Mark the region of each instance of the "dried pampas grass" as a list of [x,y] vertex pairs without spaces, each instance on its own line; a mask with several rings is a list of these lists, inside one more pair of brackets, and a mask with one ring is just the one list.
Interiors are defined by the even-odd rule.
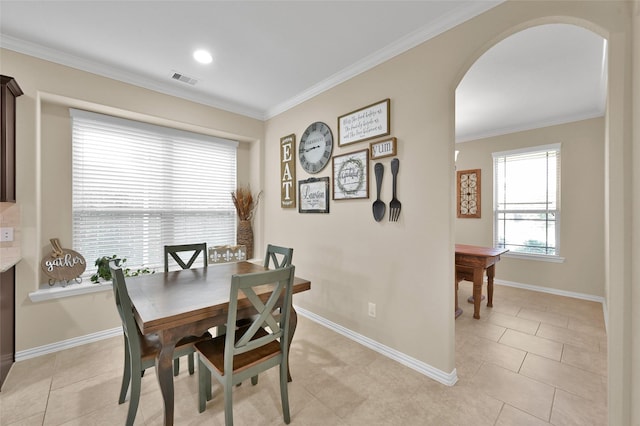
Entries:
[[249,187],[240,187],[231,193],[233,202],[240,220],[251,220],[254,214],[262,192],[259,193],[254,197]]

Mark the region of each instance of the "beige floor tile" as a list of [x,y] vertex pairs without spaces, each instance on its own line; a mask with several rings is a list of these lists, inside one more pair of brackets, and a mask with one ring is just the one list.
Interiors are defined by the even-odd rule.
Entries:
[[[121,374],[107,373],[97,376],[50,391],[44,425],[58,425],[63,423],[88,414],[117,402],[117,395],[119,394],[121,379]],[[107,397],[109,395],[116,395],[113,400]]]
[[528,354],[520,371],[521,374],[543,383],[556,387],[595,402],[606,400],[606,380],[603,376],[586,371],[579,368],[543,357],[532,354]]
[[456,333],[468,333],[476,336],[485,338],[497,342],[507,329],[501,326],[496,325],[489,322],[486,317],[478,320],[472,317],[473,311],[472,308],[468,316],[466,312],[455,320]]
[[569,320],[569,316],[553,312],[536,310],[535,309],[523,308],[518,314],[518,318],[526,319],[535,321],[560,327],[567,327]]
[[562,354],[562,344],[551,340],[509,329],[504,334],[499,341],[499,343],[525,351],[540,355],[545,357],[560,361]]
[[566,426],[603,426],[607,425],[607,412],[606,408],[600,404],[595,404],[591,401],[569,393],[559,389],[556,393],[551,418],[552,424]]
[[504,406],[495,425],[496,426],[549,426],[549,423],[513,407],[505,403]]
[[[601,304],[503,286],[496,287],[493,309],[482,306],[480,321],[472,318],[473,307],[465,301],[471,293],[471,284],[461,286],[464,315],[456,320],[455,361],[458,383],[454,386],[446,386],[301,316],[289,356],[293,381],[289,386],[292,424],[352,426],[373,425],[432,426],[507,426],[541,426],[551,419],[554,425],[606,424],[606,368],[607,344]],[[58,425],[123,425],[129,403],[117,404],[122,371],[123,339],[119,336],[14,364],[0,394],[0,424],[9,426]],[[283,425],[276,368],[261,374],[257,387],[246,383],[234,390],[234,413],[235,425]],[[214,400],[209,402],[205,413],[197,413],[197,376],[188,375],[185,357],[181,361],[181,373],[175,380],[175,425],[224,425],[223,398],[218,384],[214,386]],[[143,380],[136,425],[162,425],[163,407],[154,368],[148,369]],[[534,336],[529,334],[537,320],[526,318],[534,315],[547,320],[539,325]],[[549,322],[568,317],[566,327],[554,326]],[[580,392],[590,393],[593,400],[582,398]]]
[[[526,352],[522,350],[496,342],[479,337],[469,336],[464,345],[457,349],[456,355],[456,359],[460,358],[464,355],[468,355],[481,362],[486,361],[515,372],[518,372],[526,354]],[[459,365],[456,362],[456,367]]]
[[518,317],[497,312],[493,312],[489,317],[489,321],[494,324],[507,328],[523,332],[534,336],[540,324],[539,320],[526,319],[523,317]]
[[493,398],[497,399],[534,416],[544,420],[548,419],[550,415],[554,391],[553,387],[488,363],[485,363],[473,379],[473,385],[480,391]]
[[12,424],[45,413],[52,380],[51,376],[55,362],[55,353],[13,364],[0,393],[1,408],[0,413],[0,424]]
[[576,347],[592,351],[600,350],[600,339],[597,337],[590,334],[580,332],[566,328],[558,327],[542,323],[536,334],[537,336],[561,343],[566,343]]
[[607,354],[600,351],[590,351],[572,346],[565,343],[562,356],[562,362],[606,377],[607,375]]

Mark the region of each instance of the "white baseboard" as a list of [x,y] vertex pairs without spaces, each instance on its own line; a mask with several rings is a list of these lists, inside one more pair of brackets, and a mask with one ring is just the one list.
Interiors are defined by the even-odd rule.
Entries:
[[389,358],[394,360],[416,371],[441,383],[450,386],[454,385],[457,381],[457,373],[455,368],[451,373],[444,372],[425,363],[387,346],[330,321],[307,310],[296,306],[295,309],[298,314],[330,329]]
[[[454,385],[457,381],[457,374],[456,369],[449,373],[444,372],[412,357],[332,322],[305,309],[296,306],[296,311],[301,315],[383,355],[448,386]],[[75,347],[120,335],[122,335],[122,327],[111,329],[21,351],[16,352],[15,357],[16,362]],[[495,279],[494,284],[512,287],[598,302],[602,304],[606,329],[608,332],[608,312],[606,301],[603,297],[520,283]]]
[[22,351],[16,352],[15,357],[16,362],[48,354],[75,347],[109,338],[123,334],[122,327],[117,327],[112,329],[107,330],[57,342],[52,344],[45,345]]

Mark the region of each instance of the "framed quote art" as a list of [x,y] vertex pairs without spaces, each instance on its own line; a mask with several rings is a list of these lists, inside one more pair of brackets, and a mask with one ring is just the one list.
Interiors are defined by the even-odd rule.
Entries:
[[329,213],[329,177],[325,177],[321,178],[312,178],[305,180],[298,181],[299,207],[299,213]]
[[457,193],[456,206],[458,218],[481,218],[481,169],[474,169],[468,170],[457,171],[457,178],[456,183]]
[[386,99],[376,103],[338,117],[338,145],[342,146],[353,143],[367,140],[390,134],[390,99]]
[[334,200],[369,198],[368,183],[368,164],[369,148],[363,150],[333,157],[333,178],[334,182],[333,195]]

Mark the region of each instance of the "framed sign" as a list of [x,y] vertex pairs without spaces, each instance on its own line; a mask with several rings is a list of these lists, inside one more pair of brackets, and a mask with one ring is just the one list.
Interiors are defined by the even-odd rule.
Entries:
[[386,99],[376,103],[338,117],[338,145],[341,146],[382,136],[390,135],[390,99]]
[[363,150],[354,152],[339,156],[333,156],[333,178],[334,182],[333,195],[334,200],[348,199],[369,198],[368,183],[368,166],[369,148]]
[[296,177],[296,147],[295,134],[291,134],[280,139],[281,183],[281,208],[295,208],[296,204],[296,185],[295,187]]
[[299,207],[299,213],[329,213],[329,177],[324,177],[322,178],[312,178],[305,180],[298,181]]
[[374,160],[386,157],[393,156],[397,155],[397,139],[393,136],[392,138],[370,143],[370,159]]
[[474,169],[468,170],[457,171],[457,180],[456,184],[457,192],[457,218],[481,218],[481,169]]

